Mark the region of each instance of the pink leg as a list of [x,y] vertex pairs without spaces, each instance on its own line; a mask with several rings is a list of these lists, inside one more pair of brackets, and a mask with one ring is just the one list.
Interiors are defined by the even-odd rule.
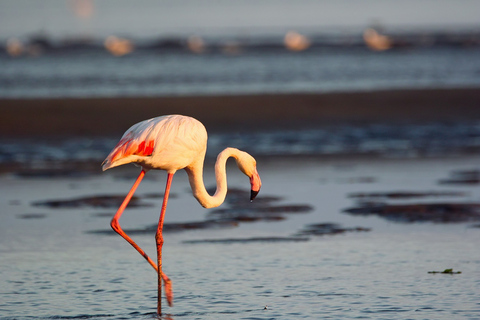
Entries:
[[142,170],[134,184],[125,198],[123,202],[112,219],[110,224],[113,230],[121,236],[135,248],[149,263],[157,272],[158,270],[156,263],[144,252],[144,250],[139,247],[121,228],[119,223],[119,219],[130,201],[133,195],[145,174],[145,170]]
[[[120,217],[130,201],[138,186],[142,180],[145,175],[145,171],[142,170],[139,175],[137,179],[132,187],[114,216],[111,221],[111,225],[112,229],[125,239],[128,242],[140,253],[163,279],[166,291],[167,299],[170,306],[174,305],[173,304],[173,297],[171,280],[164,274],[158,268],[155,262],[122,230],[119,221]],[[166,199],[168,200],[169,189],[171,182],[171,177],[169,182],[167,181],[168,190],[166,192],[164,199],[164,203],[162,206],[162,211],[164,215],[166,207]],[[163,217],[162,219],[162,228],[163,226]],[[162,242],[163,244],[163,237]]]
[[162,277],[165,285],[166,297],[168,302],[171,307],[173,304],[173,296],[170,279],[162,273],[162,249],[164,240],[162,235],[164,218],[168,200],[172,180],[174,173],[168,173],[166,186],[158,226],[156,236],[157,254],[158,276],[158,294],[157,313],[161,316],[161,293]]

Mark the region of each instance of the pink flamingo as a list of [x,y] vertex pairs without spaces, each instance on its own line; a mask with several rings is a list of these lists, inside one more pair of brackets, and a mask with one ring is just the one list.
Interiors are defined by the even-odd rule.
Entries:
[[[211,197],[206,190],[203,180],[203,167],[207,144],[207,132],[202,123],[193,118],[180,115],[169,115],[154,118],[137,123],[127,130],[121,139],[102,164],[103,171],[118,166],[129,163],[134,163],[142,167],[140,174],[121,205],[111,221],[111,227],[137,250],[150,264],[158,272],[158,294],[157,313],[161,315],[161,286],[163,278],[168,303],[171,307],[173,303],[173,297],[171,280],[162,271],[162,248],[164,240],[162,234],[163,224],[172,178],[176,171],[182,169],[186,170],[194,196],[203,207],[208,208],[217,207],[223,203],[227,193],[226,162],[229,157],[233,157],[241,171],[250,178],[251,188],[251,201],[258,193],[261,186],[261,181],[256,168],[256,160],[249,154],[234,148],[227,148],[218,155],[215,167],[215,172],[217,187],[215,194]],[[156,235],[157,259],[157,264],[122,230],[119,224],[119,219],[145,174],[149,169],[159,169],[167,171],[167,181]]]

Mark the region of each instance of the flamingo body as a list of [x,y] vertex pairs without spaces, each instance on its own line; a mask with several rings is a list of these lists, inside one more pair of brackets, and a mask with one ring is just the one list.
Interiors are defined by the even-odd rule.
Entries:
[[[215,174],[218,188],[213,196],[209,195],[203,182],[203,164],[206,151],[208,135],[206,130],[202,123],[193,118],[180,115],[168,115],[154,118],[137,123],[128,129],[102,164],[102,169],[105,170],[128,163],[134,163],[142,167],[142,170],[111,222],[111,227],[137,250],[152,266],[158,273],[158,298],[157,313],[161,315],[161,292],[162,280],[166,290],[167,302],[172,306],[173,298],[171,281],[162,271],[163,223],[172,179],[175,172],[181,169],[185,169],[188,175],[193,194],[200,204],[206,208],[216,207],[223,203],[227,193],[226,162],[228,158],[233,157],[241,171],[249,177],[251,186],[251,201],[255,198],[261,187],[261,181],[257,171],[255,159],[247,153],[234,148],[227,148],[218,155],[215,167]],[[167,182],[156,235],[157,253],[157,264],[121,229],[119,219],[145,174],[149,169],[158,169],[167,171]]]
[[122,137],[117,145],[107,157],[102,166],[103,170],[133,162],[139,164],[145,169],[159,169],[167,171],[169,173],[173,173],[188,166],[196,159],[204,157],[206,151],[208,134],[202,123],[193,118],[179,115],[168,115],[146,120],[138,123],[129,128]]

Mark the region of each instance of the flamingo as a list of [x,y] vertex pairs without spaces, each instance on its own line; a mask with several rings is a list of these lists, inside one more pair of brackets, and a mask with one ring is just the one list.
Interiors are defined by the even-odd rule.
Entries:
[[[110,226],[140,253],[157,272],[158,276],[158,289],[157,312],[161,316],[161,296],[162,280],[165,287],[165,292],[168,304],[173,305],[172,281],[162,272],[162,249],[164,240],[162,234],[163,225],[172,179],[175,172],[181,169],[185,169],[194,196],[203,207],[208,208],[217,207],[223,203],[227,193],[226,162],[228,158],[233,157],[236,161],[238,168],[249,177],[251,186],[251,202],[255,198],[261,188],[261,180],[256,168],[256,160],[249,154],[234,148],[227,148],[218,154],[215,166],[215,172],[217,188],[213,197],[207,193],[203,180],[203,167],[207,144],[207,131],[201,122],[191,117],[179,115],[168,115],[154,118],[137,123],[128,129],[102,164],[102,171],[128,163],[133,163],[141,167],[141,172],[111,221]],[[167,171],[167,180],[156,234],[157,264],[120,228],[119,220],[123,212],[146,173],[151,169],[158,169]]]

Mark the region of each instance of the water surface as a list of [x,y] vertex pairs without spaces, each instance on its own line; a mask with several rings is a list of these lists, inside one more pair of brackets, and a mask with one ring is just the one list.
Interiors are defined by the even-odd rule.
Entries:
[[[479,252],[480,230],[475,222],[453,224],[399,223],[372,216],[352,216],[342,211],[356,203],[351,193],[398,191],[454,191],[463,193],[423,199],[424,202],[445,201],[475,203],[479,197],[477,185],[446,185],[438,183],[453,171],[476,168],[479,158],[474,156],[424,159],[281,160],[258,163],[263,185],[261,197],[278,197],[277,203],[286,205],[305,204],[312,206],[314,211],[289,215],[284,220],[241,223],[234,227],[165,233],[164,270],[174,281],[175,307],[165,309],[169,319],[222,319],[229,317],[240,319],[342,318],[407,319],[475,319],[480,313],[480,265]],[[103,319],[152,319],[156,306],[156,276],[153,270],[125,241],[115,234],[91,232],[109,229],[109,219],[116,209],[95,207],[67,208],[51,208],[33,205],[39,200],[68,199],[101,194],[125,194],[134,180],[122,178],[126,173],[135,175],[136,171],[133,167],[126,172],[121,169],[83,178],[21,178],[8,174],[1,177],[1,182],[0,269],[0,314],[2,319],[96,318]],[[141,229],[154,224],[158,217],[161,200],[147,196],[153,192],[162,193],[165,176],[160,172],[149,172],[149,178],[140,185],[137,194],[153,206],[127,209],[120,222],[125,229]],[[177,196],[169,202],[165,223],[207,220],[210,210],[202,209],[189,193],[186,175],[181,171],[174,178],[173,191]],[[308,241],[276,242],[263,241],[213,242],[194,242],[198,240],[244,239],[293,236],[310,224],[329,222],[345,227],[369,227],[369,232],[351,232],[329,236],[308,236]],[[154,257],[154,236],[153,232],[133,236],[141,246]],[[229,171],[229,186],[248,190],[248,181],[232,167]],[[428,274],[429,270],[443,271],[447,267],[463,273],[454,275]],[[214,184],[209,168],[205,173],[207,185]]]

